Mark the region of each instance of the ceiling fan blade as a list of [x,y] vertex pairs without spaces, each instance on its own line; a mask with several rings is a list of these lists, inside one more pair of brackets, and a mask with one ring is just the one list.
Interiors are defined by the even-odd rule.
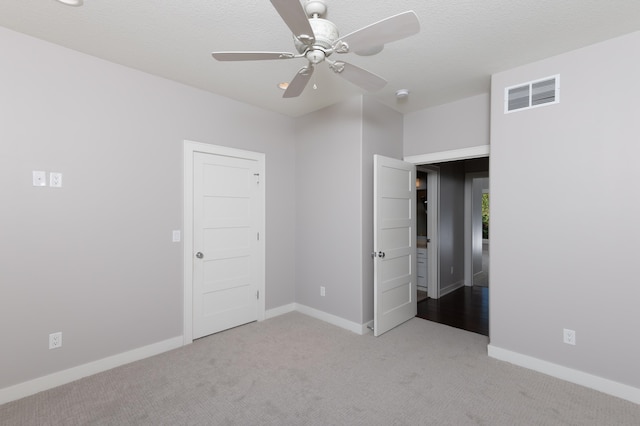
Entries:
[[290,98],[299,96],[303,91],[310,79],[314,71],[314,67],[310,65],[300,69],[296,75],[290,83],[287,89],[283,94],[283,98]]
[[315,40],[314,33],[304,9],[299,0],[270,0],[276,10],[295,36],[306,45],[311,45]]
[[294,58],[294,54],[286,52],[257,52],[227,51],[225,52],[212,52],[212,57],[220,61],[241,61],[264,60],[289,59]]
[[382,89],[387,84],[386,80],[368,71],[354,65],[340,61],[330,64],[330,68],[337,74],[356,85],[367,91],[376,91]]
[[387,43],[402,39],[418,33],[420,29],[420,24],[417,15],[412,11],[408,11],[387,18],[350,33],[339,39],[336,43],[337,45],[341,41],[347,43],[349,47],[349,51],[359,51],[381,46]]

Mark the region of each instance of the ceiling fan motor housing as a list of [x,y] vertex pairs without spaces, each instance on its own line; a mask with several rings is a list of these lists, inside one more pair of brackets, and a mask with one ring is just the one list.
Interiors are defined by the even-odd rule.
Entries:
[[[339,37],[337,26],[330,21],[320,18],[312,18],[308,20],[314,32],[315,40],[313,46],[316,47],[327,50],[331,49],[334,43]],[[307,49],[309,47],[294,36],[294,44],[299,53],[304,53]]]

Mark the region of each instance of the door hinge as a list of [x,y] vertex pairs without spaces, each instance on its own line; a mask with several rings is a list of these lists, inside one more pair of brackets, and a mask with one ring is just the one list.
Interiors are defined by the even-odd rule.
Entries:
[[260,239],[260,235],[258,231],[257,233],[257,241],[261,240]]
[[260,184],[260,175],[261,174],[257,173],[252,174],[256,177],[256,183],[259,184]]
[[257,290],[257,298],[259,301],[259,290]]

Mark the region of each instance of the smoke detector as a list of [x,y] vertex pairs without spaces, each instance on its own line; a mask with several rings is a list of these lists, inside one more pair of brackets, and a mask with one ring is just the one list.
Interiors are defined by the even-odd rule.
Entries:
[[405,89],[401,89],[396,91],[396,98],[399,99],[404,99],[408,98],[409,94],[409,90]]
[[71,6],[77,7],[83,5],[83,0],[56,0],[59,2],[66,5]]

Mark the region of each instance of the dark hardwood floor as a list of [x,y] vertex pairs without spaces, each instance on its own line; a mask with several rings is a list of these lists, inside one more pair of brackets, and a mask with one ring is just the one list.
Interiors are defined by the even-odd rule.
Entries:
[[465,286],[438,299],[428,298],[417,303],[417,308],[418,312],[417,317],[488,336],[489,329],[488,325],[489,313],[489,287]]

